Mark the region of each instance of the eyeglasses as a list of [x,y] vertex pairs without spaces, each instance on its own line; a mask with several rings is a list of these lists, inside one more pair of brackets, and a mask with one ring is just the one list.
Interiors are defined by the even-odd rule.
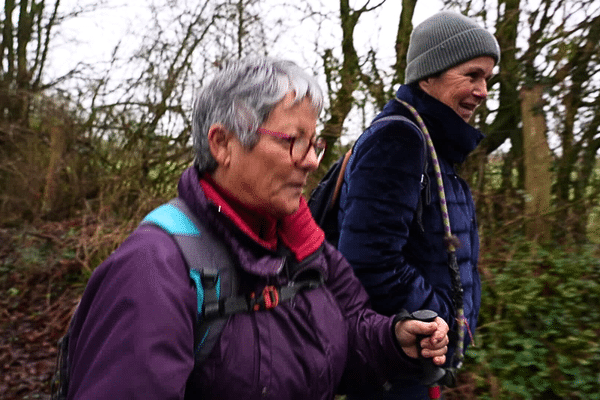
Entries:
[[284,140],[290,144],[290,154],[292,161],[296,163],[304,160],[311,148],[314,150],[317,159],[317,163],[320,163],[326,148],[326,140],[322,137],[312,137],[308,138],[304,136],[299,137],[297,136],[293,136],[280,132],[273,131],[259,127],[256,131],[260,134],[266,134],[280,138]]

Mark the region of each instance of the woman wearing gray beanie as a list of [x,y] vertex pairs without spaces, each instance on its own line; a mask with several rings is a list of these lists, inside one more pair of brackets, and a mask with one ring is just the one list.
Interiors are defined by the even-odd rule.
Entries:
[[[471,340],[470,335],[476,328],[480,304],[480,281],[477,267],[479,243],[474,203],[467,183],[456,174],[455,165],[462,163],[483,138],[482,133],[468,124],[475,110],[486,98],[488,81],[500,57],[500,49],[494,36],[471,19],[455,12],[443,11],[432,16],[413,29],[409,43],[405,83],[357,141],[345,172],[340,198],[339,224],[340,228],[339,249],[348,260],[370,295],[374,309],[386,315],[396,315],[403,310],[410,312],[422,309],[431,309],[448,322],[453,333],[444,378],[451,377],[462,362],[464,351]],[[350,399],[429,399],[428,385],[433,383],[422,375],[402,376],[377,388],[348,388]]]

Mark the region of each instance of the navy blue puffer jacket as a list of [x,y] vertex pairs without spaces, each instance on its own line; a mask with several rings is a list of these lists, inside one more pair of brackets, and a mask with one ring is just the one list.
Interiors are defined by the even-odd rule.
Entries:
[[[365,131],[358,140],[347,168],[340,199],[341,208],[339,217],[340,229],[339,249],[350,263],[369,294],[376,311],[390,316],[404,308],[411,312],[420,309],[432,309],[447,321],[453,331],[457,329],[452,301],[451,279],[444,242],[444,230],[436,181],[432,163],[428,161],[431,201],[423,205],[422,230],[415,217],[421,194],[421,179],[425,160],[423,136],[415,125],[405,121],[380,122]],[[468,184],[456,174],[454,165],[462,163],[484,136],[465,122],[449,107],[418,89],[408,86],[401,86],[396,95],[411,104],[418,110],[430,132],[439,158],[449,211],[452,232],[461,240],[457,255],[464,292],[464,312],[471,330],[475,330],[480,304],[480,280],[477,268],[479,248],[479,241],[474,204]],[[393,99],[375,119],[391,115],[401,115],[414,120],[408,109]],[[470,339],[465,333],[465,349]],[[454,346],[449,349],[449,357],[454,351]]]

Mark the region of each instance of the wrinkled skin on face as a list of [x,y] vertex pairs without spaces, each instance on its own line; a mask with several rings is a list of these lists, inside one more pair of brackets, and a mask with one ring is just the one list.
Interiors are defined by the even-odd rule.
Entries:
[[[209,138],[212,153],[219,165],[213,175],[213,179],[248,207],[277,218],[291,214],[298,209],[301,195],[309,173],[317,169],[318,163],[315,152],[311,149],[304,159],[295,163],[290,156],[290,143],[284,139],[269,135],[261,134],[257,144],[251,150],[245,149],[236,137],[219,125],[215,125],[210,129]],[[274,132],[281,132],[294,137],[305,136],[309,138],[314,137],[316,133],[317,114],[312,106],[309,98],[304,98],[301,102],[294,103],[292,93],[289,93],[274,109],[261,127]]]
[[452,108],[464,121],[469,122],[475,110],[487,97],[487,86],[489,79],[492,77],[495,64],[494,58],[487,56],[483,56],[468,61],[458,65],[443,72],[441,75],[427,78],[419,82],[421,89],[433,97]]

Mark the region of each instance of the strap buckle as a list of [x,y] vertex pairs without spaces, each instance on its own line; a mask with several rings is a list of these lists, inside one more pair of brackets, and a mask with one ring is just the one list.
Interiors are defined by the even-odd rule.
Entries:
[[275,308],[279,303],[280,298],[279,293],[276,287],[272,285],[268,285],[263,288],[261,296],[257,299],[254,291],[250,296],[252,311],[258,311],[262,309],[266,310]]

